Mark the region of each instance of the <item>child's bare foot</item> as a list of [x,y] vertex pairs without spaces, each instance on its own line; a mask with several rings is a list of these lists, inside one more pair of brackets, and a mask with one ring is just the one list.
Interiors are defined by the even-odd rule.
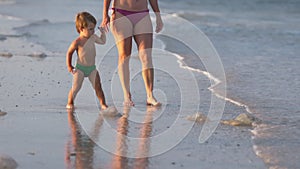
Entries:
[[161,106],[161,103],[157,101],[153,96],[152,98],[148,98],[147,101],[147,105],[152,106],[157,106],[155,107]]
[[102,105],[101,108],[101,110],[104,110],[108,108],[108,106],[106,105]]
[[74,109],[74,105],[69,103],[66,105],[67,110],[68,109]]

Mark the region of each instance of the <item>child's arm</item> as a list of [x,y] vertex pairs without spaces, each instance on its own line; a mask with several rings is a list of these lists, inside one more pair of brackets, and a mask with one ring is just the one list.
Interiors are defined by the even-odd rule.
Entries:
[[77,48],[78,44],[77,46],[77,42],[76,40],[72,42],[67,52],[66,57],[66,64],[69,72],[72,72],[74,68],[72,65],[72,57],[74,52]]
[[96,36],[94,37],[97,37],[95,41],[96,43],[101,44],[105,44],[106,42],[106,35],[104,29],[105,28],[99,27],[99,29],[101,33],[100,37]]

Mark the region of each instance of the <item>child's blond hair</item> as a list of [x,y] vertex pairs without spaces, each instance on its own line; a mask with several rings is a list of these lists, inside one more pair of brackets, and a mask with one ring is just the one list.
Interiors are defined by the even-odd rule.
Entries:
[[85,28],[89,27],[88,26],[88,23],[91,22],[96,25],[97,23],[97,22],[94,16],[87,12],[81,12],[77,14],[76,17],[75,24],[76,22],[76,29],[78,33],[80,33],[80,29]]

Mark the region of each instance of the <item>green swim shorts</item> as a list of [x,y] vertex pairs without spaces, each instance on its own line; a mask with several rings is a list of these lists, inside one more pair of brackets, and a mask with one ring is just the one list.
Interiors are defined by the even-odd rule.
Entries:
[[96,66],[95,65],[89,66],[84,66],[77,63],[75,67],[81,71],[83,72],[85,77],[88,77],[92,71],[96,69]]

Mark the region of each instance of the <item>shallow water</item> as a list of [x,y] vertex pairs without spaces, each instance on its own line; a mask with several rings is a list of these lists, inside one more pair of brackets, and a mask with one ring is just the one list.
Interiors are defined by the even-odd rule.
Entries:
[[[266,124],[259,125],[252,130],[253,136],[254,149],[259,157],[261,157],[270,168],[299,168],[299,138],[299,105],[300,100],[299,93],[300,73],[297,67],[300,62],[299,54],[300,28],[299,19],[300,13],[299,9],[300,5],[300,1],[270,1],[266,0],[262,1],[255,0],[244,2],[236,0],[218,2],[214,1],[197,1],[189,0],[184,2],[178,1],[174,2],[176,9],[169,8],[166,0],[164,5],[171,13],[175,13],[179,16],[187,19],[199,27],[212,41],[220,55],[225,69],[227,82],[227,97],[239,102],[249,107],[249,111],[263,120]],[[192,66],[202,68],[193,60],[186,59],[187,64]]]

